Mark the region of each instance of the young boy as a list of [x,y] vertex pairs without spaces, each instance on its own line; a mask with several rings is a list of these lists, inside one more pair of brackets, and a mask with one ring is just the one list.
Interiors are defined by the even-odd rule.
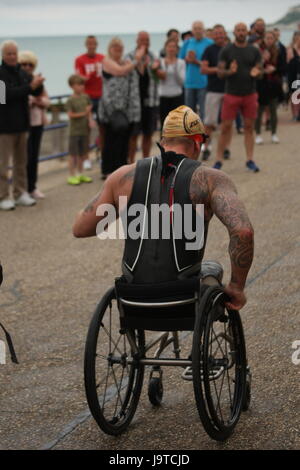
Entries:
[[69,140],[69,176],[67,180],[67,184],[75,185],[92,182],[92,178],[83,174],[83,162],[88,152],[89,129],[95,125],[91,114],[92,104],[90,98],[84,92],[84,79],[78,75],[71,75],[68,81],[69,85],[73,90],[73,95],[67,100],[66,107],[70,121]]

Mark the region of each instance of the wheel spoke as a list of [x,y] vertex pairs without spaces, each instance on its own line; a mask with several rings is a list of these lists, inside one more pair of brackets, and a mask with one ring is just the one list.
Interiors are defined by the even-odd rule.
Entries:
[[103,411],[104,413],[104,409],[106,394],[107,387],[109,374],[109,369],[110,367],[108,363],[107,367],[107,371],[105,383],[105,391],[103,395],[103,400],[101,408]]
[[[104,378],[104,379],[96,384],[96,388],[98,389],[106,380],[106,378]],[[121,368],[121,364],[115,364],[115,369],[119,368],[120,366]],[[109,364],[108,363],[108,369],[112,367]],[[110,375],[108,372],[108,376]]]
[[120,392],[123,378],[124,372],[124,368],[123,368],[121,376],[119,387],[117,381],[113,367],[112,366],[112,370],[116,386],[117,390],[117,399],[115,407],[114,416],[115,417],[117,413],[117,410],[119,401],[120,399],[121,405],[121,409],[123,406],[123,404]]
[[[224,379],[224,374],[222,374],[222,381],[220,391],[220,395],[218,395],[218,392],[215,379],[213,379],[213,382],[215,390],[217,401],[216,411],[219,407],[219,411],[221,416],[222,421],[224,422],[223,416],[220,404],[220,398],[221,396]],[[212,355],[212,347],[213,341],[211,341],[210,346],[210,355]],[[213,332],[215,334],[213,327],[212,326],[211,333],[211,340]]]
[[[109,338],[109,352],[110,354],[115,352],[117,350],[122,356],[122,353],[119,348],[118,350],[118,345],[120,341],[122,335],[119,335],[117,342],[114,341],[111,334],[108,332],[105,326],[103,326],[103,329]],[[111,343],[113,343],[114,347],[113,352],[111,349]]]
[[[229,390],[230,406],[233,412],[233,404],[231,392],[230,379],[229,372],[229,368],[227,367],[226,369],[226,373],[228,385]],[[226,357],[228,357],[228,354],[227,341],[225,341],[225,347]],[[224,333],[226,336],[226,331],[225,324],[224,325]]]
[[219,339],[214,330],[214,328],[212,325],[212,332],[214,333],[215,339],[213,340],[212,338],[212,342],[216,341],[217,342],[219,347],[218,348],[216,352],[220,349],[220,350],[224,357],[224,352],[223,350],[220,342]]

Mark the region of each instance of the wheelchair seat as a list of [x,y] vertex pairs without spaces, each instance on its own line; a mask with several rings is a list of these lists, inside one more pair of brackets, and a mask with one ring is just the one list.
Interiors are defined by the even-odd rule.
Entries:
[[223,273],[223,267],[217,262],[210,261],[202,263],[201,272],[200,276],[194,276],[190,278],[160,283],[142,284],[128,283],[125,277],[123,276],[115,280],[115,287],[117,300],[120,313],[120,320],[121,328],[129,328],[142,329],[156,331],[174,331],[181,330],[194,331],[195,311],[203,289],[213,280],[215,284],[221,284]]

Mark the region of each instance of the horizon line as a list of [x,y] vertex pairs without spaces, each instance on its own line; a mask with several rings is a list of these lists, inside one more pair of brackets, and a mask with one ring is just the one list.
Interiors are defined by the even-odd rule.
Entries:
[[[57,35],[53,34],[43,35],[12,35],[8,37],[10,38],[8,39],[21,38],[26,38],[30,39],[37,38],[54,38],[77,37],[85,37],[88,35],[92,34],[96,36],[110,36],[115,35],[113,36],[130,35],[128,34],[134,35],[138,33],[138,31],[135,31],[131,32],[122,32],[100,33],[91,33],[79,34],[81,33],[69,34]],[[166,31],[150,31],[149,29],[148,33],[151,34],[166,34]],[[281,28],[281,31],[292,31],[292,29],[288,28]],[[0,40],[5,40],[8,36],[0,36]],[[233,29],[228,29],[227,32],[233,32]],[[273,25],[266,25],[269,26],[275,26],[275,24],[271,24]]]

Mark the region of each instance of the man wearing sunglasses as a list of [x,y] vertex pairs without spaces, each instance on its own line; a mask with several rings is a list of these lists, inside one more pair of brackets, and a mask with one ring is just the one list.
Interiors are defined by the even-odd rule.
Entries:
[[[18,46],[14,41],[8,40],[3,43],[1,49],[2,59],[2,63],[0,67],[0,79],[5,85],[5,104],[0,104],[0,210],[10,210],[15,208],[15,205],[32,206],[37,202],[27,193],[27,173],[26,169],[27,161],[27,134],[30,125],[29,118],[29,112],[28,95],[38,96],[42,93],[44,78],[40,75],[33,77],[21,68],[18,62]],[[9,183],[7,173],[9,159],[12,156],[13,163],[13,195],[9,195]]]
[[[198,274],[201,268],[202,278],[212,278],[221,283],[223,272],[221,265],[215,262],[205,262],[201,264],[204,253],[209,223],[214,213],[226,227],[229,234],[229,252],[231,263],[231,280],[224,290],[230,299],[225,305],[231,309],[241,309],[246,303],[244,287],[253,256],[253,229],[243,203],[239,200],[235,186],[226,174],[220,171],[202,166],[198,159],[202,144],[206,138],[203,124],[197,114],[188,106],[180,106],[169,113],[164,122],[160,147],[160,156],[140,160],[134,164],[123,166],[109,176],[99,194],[78,214],[73,227],[73,234],[77,237],[100,236],[99,224],[105,231],[104,217],[110,207],[115,207],[122,220],[126,212],[129,221],[134,204],[147,209],[145,213],[152,211],[152,205],[164,205],[167,210],[162,215],[171,225],[172,237],[152,237],[152,220],[150,216],[151,237],[144,221],[140,237],[135,238],[130,235],[130,223],[128,233],[125,232],[125,247],[122,265],[123,274],[128,282],[141,284],[166,282]],[[179,237],[173,236],[176,229],[173,212],[175,204],[179,204],[183,212],[189,206],[193,217],[184,220],[184,232],[194,224],[198,209],[202,211],[204,220],[203,243],[189,249],[183,236]]]

